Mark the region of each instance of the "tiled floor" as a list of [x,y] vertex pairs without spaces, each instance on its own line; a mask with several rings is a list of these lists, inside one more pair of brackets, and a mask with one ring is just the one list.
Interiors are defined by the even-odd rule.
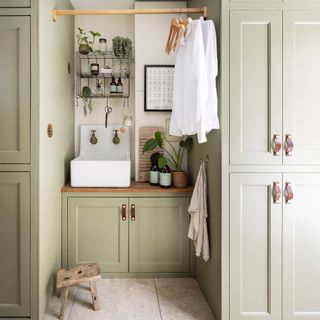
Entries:
[[[69,300],[65,315],[65,320],[174,320],[214,320],[211,310],[202,293],[196,280],[189,278],[180,279],[160,278],[158,279],[104,279],[97,281],[97,288],[101,306],[100,311],[93,311],[92,307],[90,291],[88,286],[84,285],[72,288],[69,293]],[[58,319],[60,304],[59,298],[55,296],[49,302],[48,309],[43,320],[49,320]]]

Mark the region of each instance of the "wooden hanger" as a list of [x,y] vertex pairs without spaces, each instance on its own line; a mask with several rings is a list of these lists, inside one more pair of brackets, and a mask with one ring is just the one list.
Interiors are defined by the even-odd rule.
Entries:
[[172,50],[175,50],[180,40],[186,33],[188,26],[189,22],[187,19],[185,20],[174,18],[171,21],[169,33],[166,46],[164,51],[168,54],[170,54]]

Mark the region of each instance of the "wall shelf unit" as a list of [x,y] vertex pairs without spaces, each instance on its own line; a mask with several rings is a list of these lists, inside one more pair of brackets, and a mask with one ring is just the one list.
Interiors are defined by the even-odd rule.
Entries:
[[[134,59],[115,56],[112,51],[102,52],[95,51],[88,54],[83,54],[76,52],[75,62],[76,61],[76,97],[82,97],[82,87],[88,86],[92,90],[92,94],[91,98],[128,98],[130,95],[130,82],[131,66]],[[112,80],[113,76],[117,82],[120,77],[123,87],[123,93],[110,93],[110,84]],[[99,64],[99,75],[92,75],[90,71],[90,66],[94,63]],[[95,93],[98,83],[100,84],[102,93],[97,94]],[[109,69],[109,73],[102,73],[100,68]]]

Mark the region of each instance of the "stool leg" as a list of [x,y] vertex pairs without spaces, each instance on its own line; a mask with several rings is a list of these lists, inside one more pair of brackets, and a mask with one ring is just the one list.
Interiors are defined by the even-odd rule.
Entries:
[[64,287],[61,289],[61,293],[60,298],[61,298],[60,315],[60,320],[63,320],[64,316],[65,308],[66,310],[67,301],[68,291],[68,287]]
[[89,284],[90,282],[91,294],[92,294],[93,306],[94,310],[96,311],[100,309],[100,306],[97,294],[96,284],[95,281],[90,281]]

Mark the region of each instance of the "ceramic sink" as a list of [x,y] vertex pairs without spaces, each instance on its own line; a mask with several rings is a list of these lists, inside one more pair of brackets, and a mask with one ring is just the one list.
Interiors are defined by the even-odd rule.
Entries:
[[[80,131],[80,156],[71,161],[71,187],[130,187],[130,170],[131,166],[130,155],[130,150],[129,127],[124,133],[117,132],[120,139],[120,144],[113,144],[114,131],[119,129],[121,125],[108,125],[108,129],[101,125],[82,125]],[[93,145],[90,141],[92,134],[92,130],[96,130],[95,135],[97,139],[97,143]]]

